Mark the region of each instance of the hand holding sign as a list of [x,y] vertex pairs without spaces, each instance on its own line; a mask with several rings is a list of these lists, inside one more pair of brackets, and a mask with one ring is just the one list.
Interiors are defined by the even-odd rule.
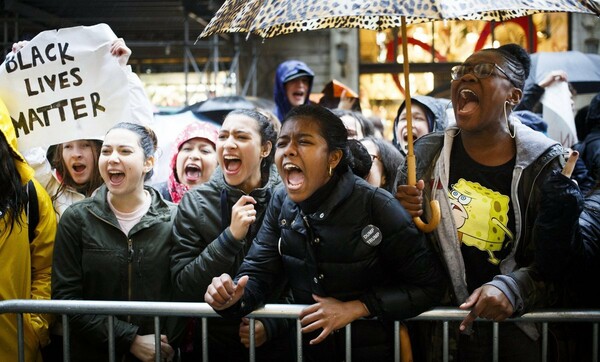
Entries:
[[119,38],[112,43],[110,51],[113,56],[117,56],[120,65],[124,67],[127,63],[132,52],[125,44],[124,40],[121,38]]
[[[89,27],[76,27],[42,32],[28,42],[19,42],[13,45],[16,54],[8,57],[0,67],[0,98],[5,101],[16,131],[20,150],[24,151],[34,147],[43,147],[79,139],[100,139],[116,122],[131,120],[131,110],[127,74],[119,62],[126,62],[131,52],[122,41],[118,44],[116,36],[105,23]],[[111,54],[111,45],[114,49],[119,61]]]

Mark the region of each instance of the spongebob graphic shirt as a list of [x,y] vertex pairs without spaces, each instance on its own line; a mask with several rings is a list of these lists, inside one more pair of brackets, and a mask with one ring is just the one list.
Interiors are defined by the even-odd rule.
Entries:
[[500,273],[499,264],[509,253],[513,244],[515,224],[514,219],[514,214],[510,197],[512,174],[515,163],[514,158],[505,164],[491,167],[482,165],[471,159],[465,150],[459,135],[454,141],[451,155],[450,182],[448,195],[461,246],[461,250],[465,265],[468,289],[470,293]]

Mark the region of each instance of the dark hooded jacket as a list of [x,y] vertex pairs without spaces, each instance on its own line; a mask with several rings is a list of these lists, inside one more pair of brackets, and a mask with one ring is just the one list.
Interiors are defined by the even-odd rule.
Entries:
[[[427,115],[428,126],[429,132],[442,131],[448,126],[448,119],[446,111],[446,108],[441,100],[430,96],[415,95],[411,97],[412,103],[424,107]],[[407,153],[405,151],[401,146],[396,134],[396,129],[399,122],[399,118],[406,106],[406,101],[404,101],[399,108],[393,124],[393,137],[392,142],[397,149],[404,155]]]
[[285,83],[290,80],[294,79],[301,76],[308,76],[309,80],[308,93],[306,97],[305,104],[309,104],[309,94],[311,93],[314,76],[314,72],[303,62],[295,60],[289,60],[280,64],[276,70],[274,90],[274,100],[276,104],[277,116],[279,120],[283,122],[285,115],[290,111],[292,107],[287,97],[285,89]]

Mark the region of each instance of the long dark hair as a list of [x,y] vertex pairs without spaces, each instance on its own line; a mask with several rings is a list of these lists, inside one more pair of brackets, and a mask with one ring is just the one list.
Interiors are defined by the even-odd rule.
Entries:
[[3,227],[10,225],[11,233],[15,224],[22,226],[22,220],[21,215],[28,201],[27,193],[22,184],[22,179],[15,165],[15,159],[20,157],[13,151],[5,137],[4,133],[0,131],[0,173],[3,177],[0,177],[0,188],[2,191],[0,194],[0,217],[3,221]]
[[104,182],[100,174],[98,166],[98,160],[102,143],[98,140],[89,139],[91,146],[94,162],[93,169],[89,181],[82,185],[78,185],[71,176],[64,161],[63,154],[64,143],[58,144],[55,148],[51,162],[62,179],[59,187],[56,192],[51,198],[53,202],[65,191],[67,187],[70,187],[85,195],[87,197],[91,196],[94,190],[101,186]]
[[404,157],[396,147],[390,142],[384,139],[373,137],[367,137],[360,141],[367,140],[372,142],[378,150],[379,158],[383,165],[385,181],[380,187],[388,191],[393,194],[395,194],[394,183],[397,171],[404,159]]

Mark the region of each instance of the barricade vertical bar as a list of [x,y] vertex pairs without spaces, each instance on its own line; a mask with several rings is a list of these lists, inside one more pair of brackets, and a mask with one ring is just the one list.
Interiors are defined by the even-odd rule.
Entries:
[[155,362],[161,362],[161,341],[160,324],[160,320],[158,316],[154,316],[154,323],[155,351]]
[[499,360],[499,323],[497,322],[493,322],[493,327],[492,325],[493,331],[493,362],[498,362]]
[[546,362],[547,361],[548,343],[548,323],[542,323],[542,357],[541,355],[542,362]]
[[351,362],[351,358],[352,353],[351,352],[352,348],[351,341],[351,324],[347,324],[345,328],[345,347],[346,351],[345,353],[347,362]]
[[443,360],[444,362],[448,362],[449,360],[449,320],[448,322],[447,320],[443,322]]
[[256,355],[255,334],[255,319],[253,318],[249,318],[249,331],[250,345],[249,358],[250,362],[255,362]]
[[296,319],[296,333],[297,353],[297,362],[303,362],[303,353],[302,336],[302,332],[301,330],[302,328],[301,324],[300,319]]
[[63,346],[63,362],[70,362],[70,329],[68,315],[64,314],[60,317],[62,317],[62,322],[63,338],[62,342]]
[[594,362],[598,362],[598,348],[599,328],[598,329],[599,324],[597,323],[593,323],[593,330],[592,357],[592,361]]
[[208,339],[207,322],[207,318],[205,317],[204,316],[201,320],[202,341],[202,358],[203,362],[208,362]]
[[116,355],[115,357],[116,352],[115,347],[114,324],[114,316],[110,315],[107,316],[108,320],[108,328],[109,356],[109,361],[111,362],[115,362],[116,360]]
[[17,326],[18,348],[18,358],[19,362],[24,362],[24,337],[23,314],[19,313],[15,316],[17,316]]
[[401,347],[399,342],[400,340],[400,322],[398,321],[394,321],[394,361],[399,362],[400,362],[400,353],[401,353],[400,349]]

